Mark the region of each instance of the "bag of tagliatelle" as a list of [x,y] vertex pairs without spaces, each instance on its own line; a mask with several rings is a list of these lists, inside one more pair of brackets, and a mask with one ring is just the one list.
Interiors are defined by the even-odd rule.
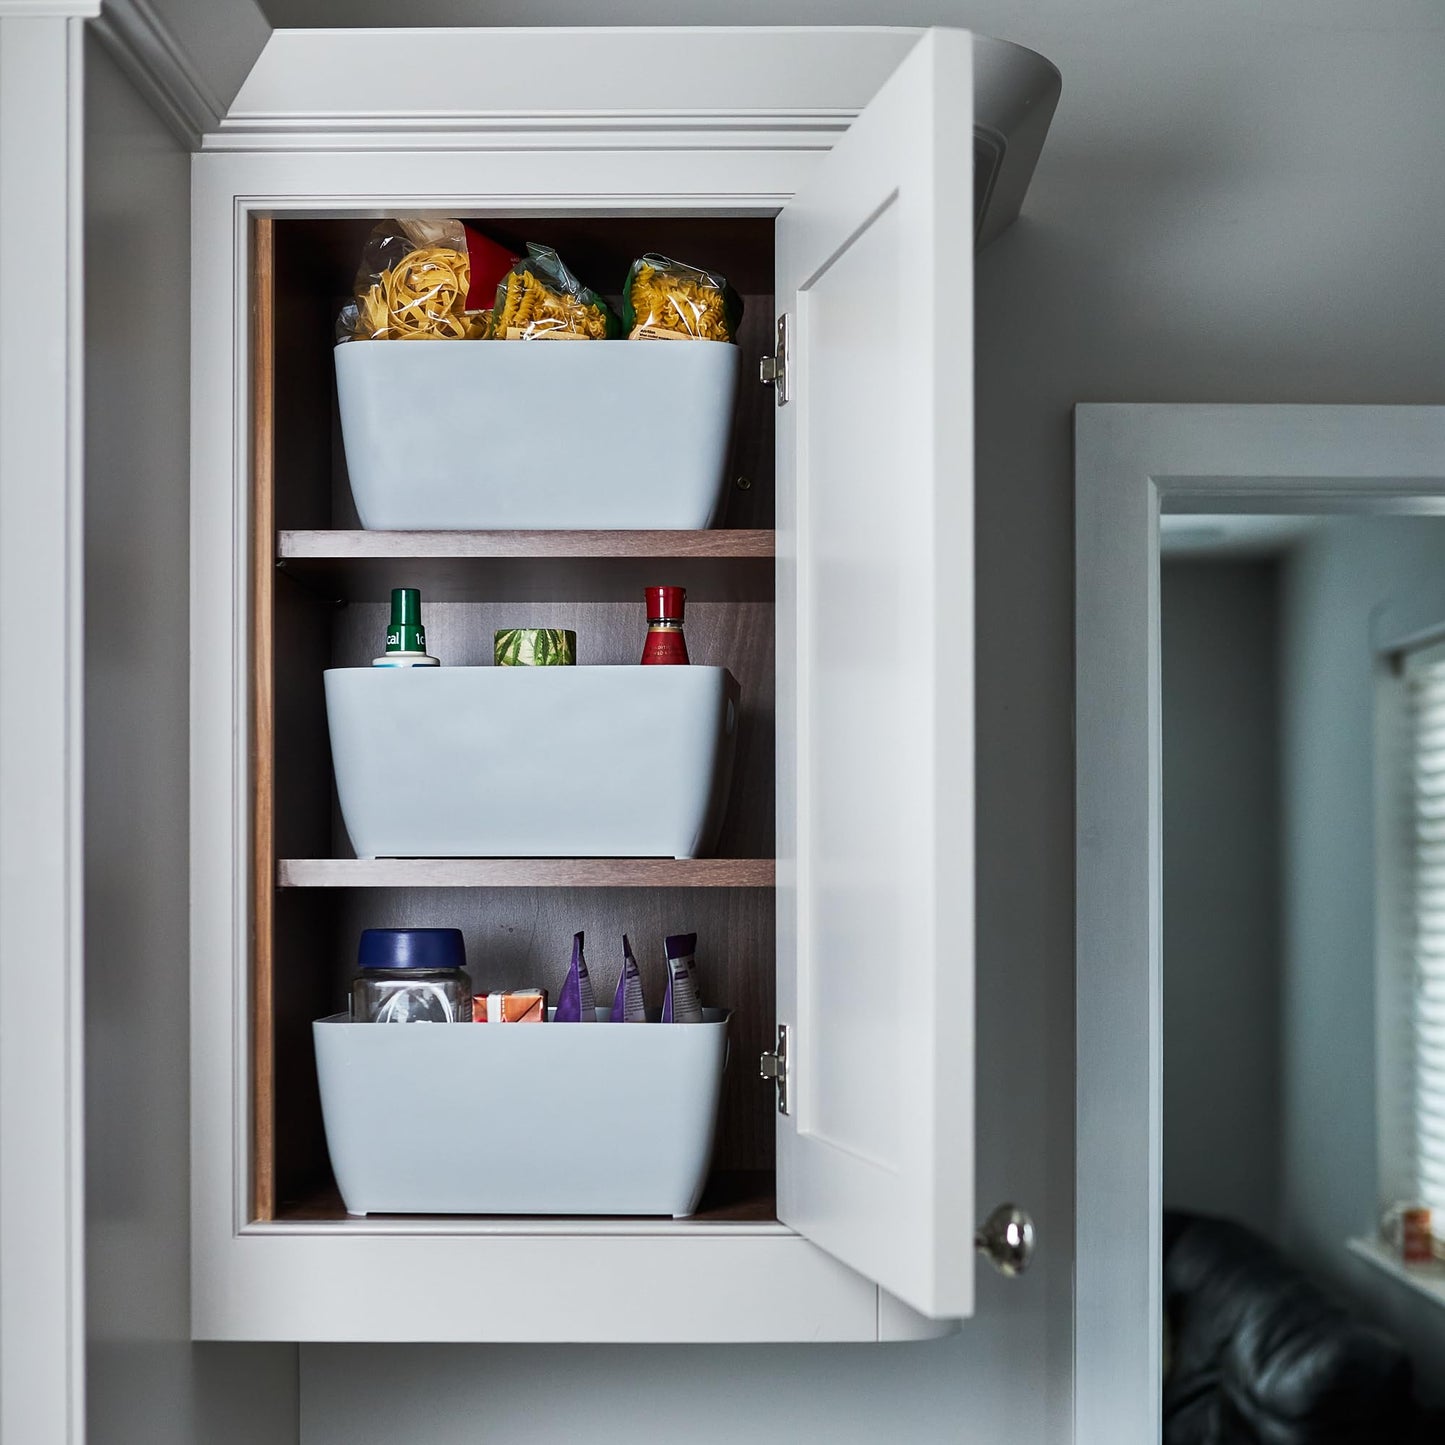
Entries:
[[402,218],[378,224],[367,241],[355,280],[354,300],[342,309],[337,325],[337,340],[483,339],[490,333],[490,306],[498,282],[517,260],[514,253],[457,219],[438,220]]

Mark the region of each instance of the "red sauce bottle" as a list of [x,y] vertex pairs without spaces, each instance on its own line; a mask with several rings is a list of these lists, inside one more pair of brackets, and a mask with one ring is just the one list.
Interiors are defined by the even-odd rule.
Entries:
[[644,588],[648,619],[648,633],[641,661],[643,665],[685,665],[690,662],[683,632],[683,620],[686,591],[683,587],[660,586]]

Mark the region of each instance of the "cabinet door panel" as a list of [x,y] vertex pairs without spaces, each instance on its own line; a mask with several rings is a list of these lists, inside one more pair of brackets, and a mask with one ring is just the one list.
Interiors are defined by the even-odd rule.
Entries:
[[779,409],[779,737],[779,874],[779,1022],[789,1025],[789,1115],[779,1120],[779,1214],[788,1224],[919,1311],[934,1317],[962,1316],[972,1309],[973,993],[972,38],[960,31],[929,31],[778,219],[778,306],[787,315],[787,402]]

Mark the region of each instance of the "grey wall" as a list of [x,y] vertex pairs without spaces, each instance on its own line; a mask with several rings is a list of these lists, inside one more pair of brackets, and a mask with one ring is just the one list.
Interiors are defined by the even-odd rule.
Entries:
[[[1037,1212],[1043,1245],[1037,1273],[1014,1284],[983,1278],[978,1321],[951,1342],[885,1349],[500,1351],[420,1352],[302,1348],[304,1437],[308,1445],[379,1445],[420,1434],[432,1445],[474,1441],[499,1411],[509,1442],[548,1441],[586,1415],[589,1439],[643,1437],[680,1371],[689,1384],[688,1435],[700,1445],[736,1440],[764,1424],[804,1439],[877,1440],[878,1398],[891,1408],[887,1437],[911,1445],[1049,1445],[1069,1438],[1073,1155],[1073,551],[1071,409],[1079,400],[1437,402],[1445,398],[1445,288],[1440,285],[1445,213],[1445,32],[1434,0],[1151,0],[765,0],[416,0],[406,19],[514,23],[951,23],[1034,44],[1062,68],[1064,95],[1022,220],[980,259],[978,278],[979,907],[979,1204],[1012,1196]],[[357,23],[401,16],[385,0],[266,0],[273,19]],[[587,1408],[606,1369],[630,1383],[632,1404],[615,1418]],[[1033,1046],[1008,1048],[990,1019],[1021,1018]]]
[[[283,1445],[298,1438],[295,1347],[193,1346],[189,1339],[188,874],[188,551],[189,159],[92,40],[86,52],[85,666],[84,889],[85,935],[87,1441],[92,1445]],[[43,247],[45,218],[36,217],[37,243]]]
[[1375,1103],[1374,700],[1370,639],[1372,616],[1381,608],[1408,604],[1423,592],[1438,592],[1445,569],[1445,521],[1415,518],[1371,521],[1339,520],[1307,542],[1286,570],[1282,594],[1284,903],[1285,964],[1281,995],[1282,1174],[1281,1239],[1307,1266],[1415,1345],[1422,1380],[1437,1398],[1445,1397],[1445,1312],[1345,1252],[1347,1238],[1372,1232],[1378,1213]]
[[1163,810],[1164,1192],[1165,1207],[1228,1215],[1273,1236],[1278,1228],[1280,1145],[1279,1088],[1280,893],[1279,888],[1278,563],[1182,561],[1164,564],[1161,574]]

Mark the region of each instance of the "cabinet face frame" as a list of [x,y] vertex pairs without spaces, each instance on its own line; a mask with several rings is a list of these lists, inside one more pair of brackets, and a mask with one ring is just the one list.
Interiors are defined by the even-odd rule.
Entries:
[[[934,1336],[954,1326],[924,1320],[778,1223],[669,1228],[649,1221],[464,1220],[252,1223],[249,952],[250,900],[245,861],[250,856],[249,583],[270,561],[249,549],[250,432],[236,420],[248,416],[251,320],[247,240],[256,217],[383,217],[401,211],[477,215],[774,215],[791,200],[859,110],[857,93],[835,108],[706,110],[701,92],[697,112],[575,118],[571,132],[540,113],[478,125],[470,143],[435,131],[411,142],[381,114],[367,125],[309,115],[286,136],[272,125],[247,136],[222,127],[196,159],[193,237],[193,1115],[193,1331],[197,1338],[513,1339],[874,1339]],[[901,57],[917,35],[861,31],[841,37],[860,72],[875,68],[890,47]],[[370,1319],[353,1281],[376,1274],[402,1281]],[[827,81],[842,95],[858,80],[840,72]],[[612,1297],[625,1269],[631,1299]],[[543,1300],[534,1288],[539,1266],[549,1282]]]
[[[254,564],[250,499],[252,313],[250,243],[255,217],[390,215],[400,209],[504,213],[772,215],[793,195],[819,159],[819,143],[783,146],[761,132],[746,146],[630,153],[623,137],[609,136],[609,147],[537,151],[202,154],[195,161],[193,198],[192,655],[192,1168],[193,1336],[199,1339],[741,1340],[910,1338],[937,1335],[952,1327],[924,1320],[778,1223],[690,1227],[682,1232],[651,1221],[507,1221],[447,1219],[430,1225],[251,1223],[250,979],[251,771],[249,693]],[[384,1309],[367,1310],[353,1282],[380,1275],[395,1279]],[[638,182],[679,177],[687,189],[645,191]],[[618,1299],[613,1284],[630,1275],[630,1300]]]

